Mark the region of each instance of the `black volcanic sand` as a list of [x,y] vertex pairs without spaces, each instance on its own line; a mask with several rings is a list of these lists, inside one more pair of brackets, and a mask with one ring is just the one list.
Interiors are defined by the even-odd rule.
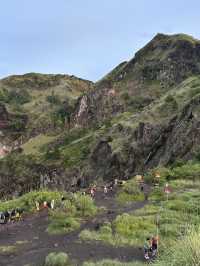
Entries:
[[116,248],[110,245],[103,244],[103,243],[94,241],[87,243],[86,242],[82,243],[79,238],[79,233],[84,229],[94,229],[96,225],[105,220],[105,219],[111,221],[118,215],[125,212],[130,212],[141,208],[148,202],[139,202],[130,204],[124,207],[119,207],[114,198],[114,194],[109,194],[105,199],[100,191],[96,196],[96,204],[99,206],[105,206],[107,210],[105,213],[98,215],[94,218],[85,222],[79,230],[62,236],[50,236],[46,231],[48,224],[48,211],[43,211],[23,219],[25,220],[18,223],[0,226],[0,246],[4,246],[15,245],[20,242],[23,244],[18,244],[17,252],[10,255],[0,255],[0,266],[16,266],[35,265],[40,266],[44,260],[45,257],[51,252],[62,251],[67,253],[71,259],[75,262],[77,266],[81,265],[85,261],[98,261],[104,259],[115,259],[126,262],[137,260],[143,260],[143,252],[141,248],[137,247],[124,247]]

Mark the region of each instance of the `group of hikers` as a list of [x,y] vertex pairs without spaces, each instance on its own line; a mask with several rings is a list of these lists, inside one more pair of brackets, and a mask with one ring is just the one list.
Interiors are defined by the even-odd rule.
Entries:
[[144,256],[145,260],[150,260],[148,259],[154,258],[156,257],[158,249],[158,236],[152,236],[154,237],[149,238],[151,237],[146,238],[146,240],[144,244]]
[[45,201],[41,203],[40,203],[37,201],[35,202],[36,210],[39,211],[43,209],[54,209],[55,205],[55,200],[53,199],[49,202],[50,201]]
[[20,208],[15,208],[17,209],[8,210],[0,212],[0,224],[7,224],[9,222],[20,221],[22,216],[22,214],[24,211],[24,210]]
[[[114,179],[112,182],[102,185],[100,189],[95,185],[93,185],[86,190],[83,190],[82,193],[84,195],[89,194],[93,200],[96,196],[96,192],[100,190],[105,199],[106,198],[108,194],[112,192],[119,186],[123,186],[126,182],[127,181],[123,180]],[[152,237],[146,238],[143,248],[144,252],[144,256],[145,260],[151,260],[151,259],[156,257],[158,249],[158,239],[157,235]],[[6,211],[0,212],[0,224],[6,224],[10,222],[20,221],[22,219],[22,215],[24,211],[23,209],[17,208],[10,211]],[[45,201],[41,202],[35,201],[35,207],[36,211],[38,211],[46,209],[54,209],[55,207],[55,200],[53,199],[50,201]],[[148,191],[146,194],[145,184],[143,176],[142,176],[137,175],[136,178],[138,185],[140,189],[144,194],[145,198],[145,200],[148,200]],[[61,200],[63,201],[67,199],[63,196]],[[79,190],[80,192],[80,187]]]
[[[114,188],[115,188],[120,185],[124,184],[127,181],[123,181],[115,179],[115,180],[111,182],[108,184],[104,185],[100,188],[102,188],[101,192],[102,191],[105,198],[107,196],[109,192],[113,192]],[[97,191],[97,187],[98,186],[94,185],[89,188],[89,193],[88,193],[92,198],[96,198],[95,197]]]
[[[24,212],[24,209],[20,208],[15,208],[15,209],[3,211],[0,212],[0,224],[4,225],[8,223],[18,222],[18,221],[22,220],[22,216]],[[52,198],[51,202],[44,201],[43,203],[39,203],[37,200],[35,203],[35,207],[37,211],[48,208],[49,209],[54,209],[55,204],[55,200],[53,199]]]

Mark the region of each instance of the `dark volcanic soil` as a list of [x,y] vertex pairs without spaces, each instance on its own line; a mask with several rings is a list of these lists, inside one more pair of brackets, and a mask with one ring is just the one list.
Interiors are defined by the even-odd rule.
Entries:
[[0,255],[0,266],[16,266],[35,265],[40,266],[44,260],[46,255],[53,251],[65,251],[77,265],[77,266],[82,265],[82,262],[90,260],[96,261],[104,259],[117,259],[121,261],[143,260],[143,255],[142,250],[138,248],[127,247],[123,248],[117,248],[97,242],[81,243],[78,236],[81,230],[86,229],[94,229],[96,224],[106,219],[112,220],[120,213],[133,211],[143,207],[147,202],[134,203],[121,208],[115,202],[113,195],[109,195],[105,200],[100,192],[96,196],[96,202],[98,206],[105,206],[108,210],[106,213],[98,215],[94,218],[85,222],[79,230],[62,236],[49,236],[46,232],[48,221],[48,215],[47,210],[26,218],[21,222],[0,227],[0,246],[18,245],[16,253],[9,255]]

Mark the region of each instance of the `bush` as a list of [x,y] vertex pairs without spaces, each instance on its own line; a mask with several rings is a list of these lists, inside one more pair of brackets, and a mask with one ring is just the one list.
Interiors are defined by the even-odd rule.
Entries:
[[49,202],[53,199],[55,200],[56,204],[58,204],[59,205],[61,201],[61,193],[57,192],[49,191],[44,191],[46,190],[42,191],[33,191],[24,195],[23,196],[13,200],[2,202],[0,202],[0,211],[4,211],[13,209],[17,208],[21,208],[28,212],[35,210],[35,203],[36,201],[40,203],[40,204],[44,202],[45,201]]
[[69,196],[70,199],[68,199],[61,203],[59,209],[54,210],[50,214],[50,223],[47,230],[49,234],[63,234],[76,230],[80,227],[81,218],[86,217],[90,217],[96,214],[97,209],[95,205],[93,200],[88,196],[77,193],[73,195],[73,197]]
[[0,101],[11,104],[21,105],[26,103],[30,102],[31,98],[31,97],[27,90],[20,88],[20,89],[8,91],[9,90],[5,89],[0,90]]
[[60,155],[60,150],[56,147],[52,149],[48,149],[45,153],[44,156],[45,160],[56,160],[60,159],[61,153]]
[[71,216],[68,216],[68,213],[59,210],[55,210],[54,212],[53,210],[50,216],[50,223],[47,229],[47,232],[52,235],[63,234],[68,233],[72,231],[77,230],[80,226],[80,222],[75,218]]
[[154,218],[150,217],[138,217],[131,215],[127,214],[123,214],[123,215],[118,216],[114,222],[115,230],[116,234],[123,237],[131,239],[137,239],[143,241],[147,235],[154,235],[156,230],[156,227],[154,223]]
[[143,109],[145,106],[149,105],[152,101],[152,99],[148,97],[139,96],[135,97],[136,96],[131,96],[127,97],[126,94],[124,99],[127,105],[130,106],[131,109],[134,110],[138,111]]
[[46,257],[44,266],[70,266],[72,265],[69,260],[68,255],[65,253],[61,252],[59,253],[51,253]]
[[77,195],[75,199],[75,205],[79,213],[82,217],[92,216],[96,214],[97,210],[96,206],[95,206],[94,202],[91,198],[90,196],[86,195],[77,194]]
[[117,198],[118,202],[122,204],[127,203],[133,201],[143,201],[144,199],[144,193],[141,192],[139,185],[135,179],[130,179],[132,180],[127,181],[123,186],[121,191],[117,194]]
[[49,102],[51,104],[57,105],[61,104],[61,102],[58,96],[53,94],[46,97],[47,102]]
[[[145,181],[148,183],[156,183],[154,182],[161,184],[159,185],[163,185],[167,180],[171,179],[173,175],[171,170],[169,168],[163,167],[159,167],[154,169],[153,169],[148,172],[145,176]],[[155,177],[156,172],[157,173],[159,173],[160,177],[158,178]]]
[[173,178],[176,179],[190,179],[194,181],[196,180],[200,180],[200,164],[198,163],[188,163],[184,165],[179,167],[174,168],[172,172],[173,174]]
[[200,236],[200,232],[195,230],[191,230],[193,231],[189,233],[189,235],[184,238],[179,240],[176,244],[169,249],[166,249],[165,253],[162,256],[154,265],[157,266],[184,266],[182,265],[189,266],[199,266],[200,264],[200,242],[199,240]]
[[75,216],[77,211],[76,206],[69,200],[64,200],[66,201],[62,202],[61,209],[62,210],[66,213],[67,213],[68,216]]

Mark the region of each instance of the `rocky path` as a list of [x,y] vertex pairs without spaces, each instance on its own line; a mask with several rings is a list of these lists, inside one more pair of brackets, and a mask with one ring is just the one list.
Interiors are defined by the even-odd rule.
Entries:
[[27,218],[22,222],[2,228],[0,234],[0,246],[18,245],[16,254],[8,255],[0,255],[0,266],[16,266],[35,265],[40,266],[46,255],[53,251],[63,251],[67,253],[77,266],[82,265],[83,261],[93,260],[95,261],[105,259],[117,259],[121,261],[125,261],[142,260],[143,258],[142,250],[138,248],[127,247],[121,248],[116,248],[99,242],[81,243],[79,237],[80,231],[84,229],[94,229],[98,223],[106,219],[112,221],[119,214],[136,210],[143,207],[148,202],[140,202],[131,204],[123,207],[119,207],[114,199],[114,195],[110,194],[107,198],[102,197],[102,193],[97,193],[96,200],[97,205],[106,207],[107,211],[104,213],[98,215],[94,218],[85,222],[80,229],[76,231],[63,236],[50,236],[45,232],[48,224],[48,216],[47,212],[41,212],[33,216]]

